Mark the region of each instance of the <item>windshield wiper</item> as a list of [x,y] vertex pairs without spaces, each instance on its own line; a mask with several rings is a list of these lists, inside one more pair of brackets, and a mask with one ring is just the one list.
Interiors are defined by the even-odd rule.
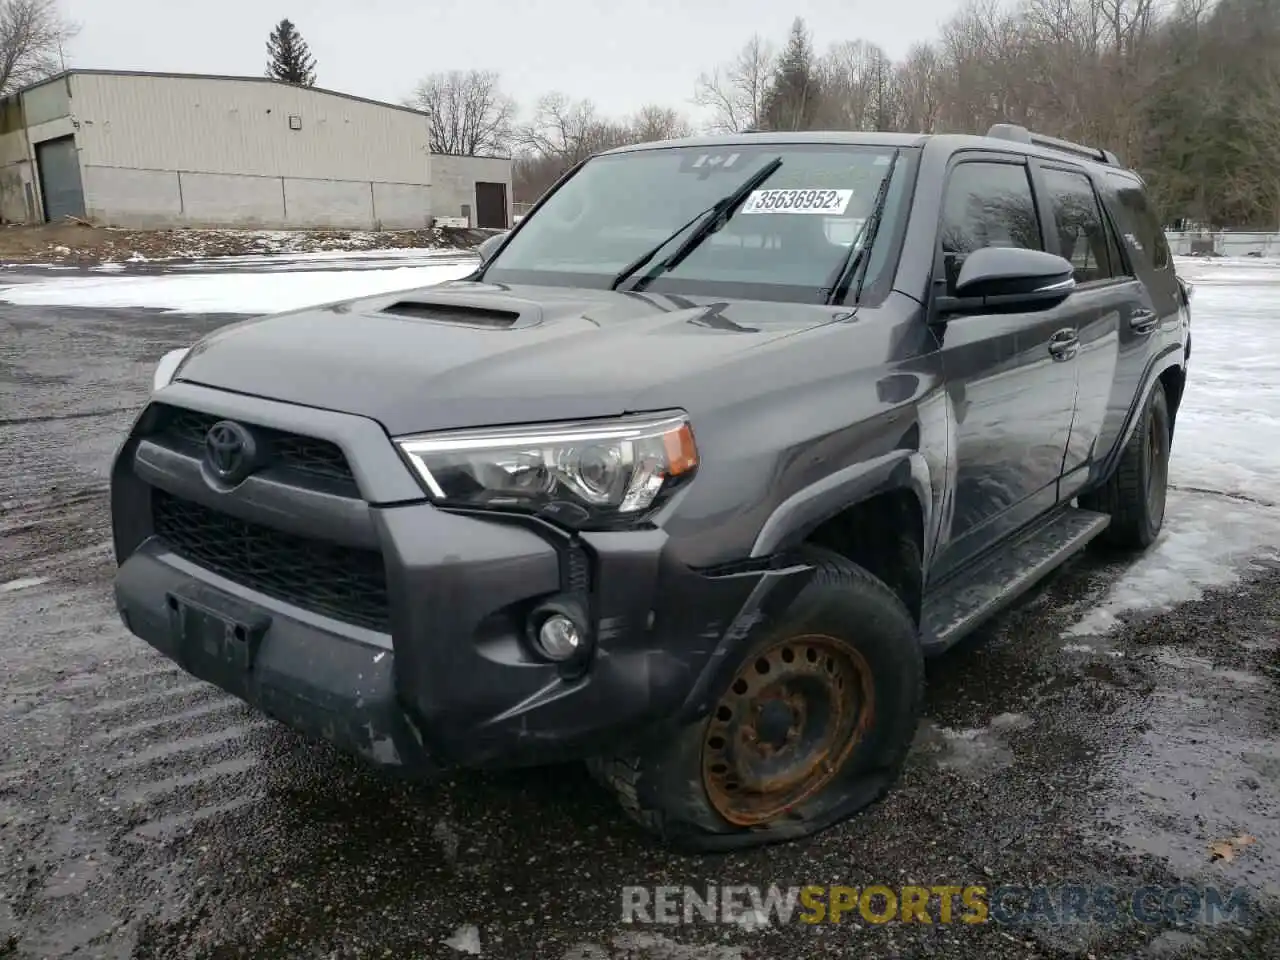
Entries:
[[849,251],[826,282],[826,289],[832,290],[825,302],[829,304],[839,304],[846,295],[855,275],[859,276],[853,302],[860,298],[866,271],[858,269],[866,262],[865,254],[873,244],[883,213],[887,198],[889,184],[901,151],[895,150],[879,187],[870,212],[860,232],[860,237],[856,237]]
[[691,219],[653,248],[620,271],[611,286],[614,290],[627,278],[647,263],[668,244],[695,223],[702,222],[674,252],[632,285],[631,290],[638,290],[660,272],[672,269],[686,257],[709,235],[722,227],[740,204],[783,164],[783,158],[778,156],[764,166],[733,191]]
[[659,252],[696,222],[714,211],[714,205],[699,212],[653,247],[648,250],[622,268],[612,281],[610,289],[616,290],[620,284],[655,257]]

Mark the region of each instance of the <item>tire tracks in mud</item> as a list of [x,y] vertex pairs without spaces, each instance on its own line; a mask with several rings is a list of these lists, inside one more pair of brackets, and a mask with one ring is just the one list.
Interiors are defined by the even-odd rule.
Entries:
[[182,317],[142,325],[141,336],[115,319],[55,310],[53,323],[14,317],[8,307],[0,312],[0,468],[0,660],[6,680],[0,692],[0,891],[0,946],[20,932],[21,955],[60,956],[80,948],[104,956],[130,956],[134,925],[155,911],[136,891],[156,884],[156,870],[173,869],[166,847],[196,826],[251,807],[260,796],[260,743],[272,724],[229,695],[194,679],[131,636],[119,622],[110,594],[112,554],[107,478],[111,457],[146,395],[146,378],[137,376],[140,354],[155,355],[205,332],[186,329]]
[[[130,956],[137,923],[151,918],[166,904],[137,896],[160,872],[180,872],[170,846],[199,826],[249,809],[262,798],[261,757],[274,725],[228,694],[197,681],[129,635],[116,620],[105,586],[72,586],[56,578],[0,597],[0,615],[7,637],[5,656],[15,677],[0,708],[0,741],[9,745],[0,763],[0,887],[20,893],[7,904],[11,922],[23,931],[22,947],[40,956],[58,956],[89,947],[105,956]],[[0,943],[5,933],[4,910],[0,909]],[[67,897],[64,887],[81,894]]]
[[105,417],[136,412],[138,408],[134,406],[73,412],[59,414],[39,415],[24,417],[0,418],[0,429],[9,426],[15,426],[39,423],[46,423],[66,420]]

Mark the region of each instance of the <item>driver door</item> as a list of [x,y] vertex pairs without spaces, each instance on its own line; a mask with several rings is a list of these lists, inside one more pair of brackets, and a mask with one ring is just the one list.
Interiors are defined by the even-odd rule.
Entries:
[[[1070,296],[1060,306],[1021,312],[968,313],[932,317],[941,342],[952,428],[952,500],[943,520],[930,580],[941,579],[1055,505],[1076,399],[1078,338]],[[1042,220],[1025,158],[1016,155],[984,154],[953,164],[946,183],[935,264],[934,293],[950,293],[967,254],[985,246],[1016,246],[1045,250]]]

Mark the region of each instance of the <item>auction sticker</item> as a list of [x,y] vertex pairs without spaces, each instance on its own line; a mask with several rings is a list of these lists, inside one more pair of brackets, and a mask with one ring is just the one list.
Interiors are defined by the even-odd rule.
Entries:
[[800,188],[796,189],[781,189],[757,190],[750,194],[739,212],[746,214],[776,213],[838,215],[844,213],[854,193],[851,189]]

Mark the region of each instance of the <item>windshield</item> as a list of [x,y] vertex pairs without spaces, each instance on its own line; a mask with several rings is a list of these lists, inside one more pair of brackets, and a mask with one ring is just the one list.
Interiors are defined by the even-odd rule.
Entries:
[[[820,144],[758,144],[724,146],[715,153],[704,147],[662,148],[595,157],[555,192],[518,230],[484,272],[486,282],[521,283],[609,287],[624,268],[669,236],[659,260],[674,251],[693,230],[674,232],[699,212],[714,205],[777,157],[783,163],[752,191],[728,221],[670,269],[658,273],[645,286],[645,290],[823,303],[833,270],[848,257],[894,156],[894,147]],[[888,195],[880,238],[889,236],[906,180],[904,163],[898,163]],[[873,249],[869,281],[885,259]]]

